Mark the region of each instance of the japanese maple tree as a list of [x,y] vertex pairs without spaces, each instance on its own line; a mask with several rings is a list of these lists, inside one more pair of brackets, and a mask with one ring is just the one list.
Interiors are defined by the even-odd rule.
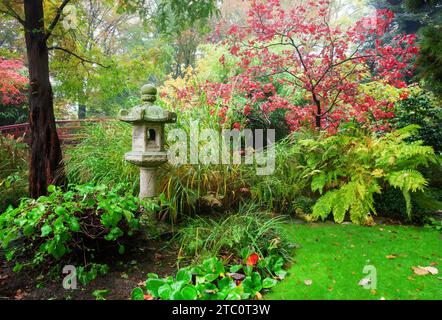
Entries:
[[[377,121],[392,117],[392,104],[384,100],[378,100],[360,90],[360,84],[376,80],[398,87],[405,87],[404,78],[413,72],[413,60],[418,52],[414,35],[398,35],[393,40],[394,45],[381,42],[382,36],[390,30],[394,14],[387,10],[377,11],[375,16],[364,18],[345,30],[330,21],[330,0],[300,2],[289,9],[284,9],[279,0],[250,0],[250,8],[245,26],[231,25],[229,32],[229,37],[226,41],[230,49],[230,53],[238,58],[238,66],[240,71],[225,84],[211,84],[212,91],[224,97],[231,97],[234,92],[247,98],[248,103],[243,106],[244,115],[250,114],[250,106],[259,106],[259,112],[267,113],[279,108],[287,109],[286,118],[293,130],[307,124],[318,129],[335,130],[340,122],[352,119],[363,122],[369,119]],[[292,92],[302,92],[305,103],[299,106],[286,95],[278,95],[276,88],[279,85],[287,86]],[[224,55],[219,62],[224,63]]]
[[24,66],[22,60],[16,59],[5,59],[2,57],[0,57],[0,105],[17,105],[21,104],[25,101],[26,97],[25,92],[25,88],[28,82],[27,77],[20,73],[19,70],[24,70]]

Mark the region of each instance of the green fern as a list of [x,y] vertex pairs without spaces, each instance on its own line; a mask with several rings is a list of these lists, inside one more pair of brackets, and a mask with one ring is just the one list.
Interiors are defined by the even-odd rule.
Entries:
[[433,149],[427,146],[422,146],[420,141],[409,143],[403,141],[417,132],[418,126],[410,126],[380,137],[365,134],[357,131],[351,134],[345,133],[340,133],[334,136],[316,140],[309,139],[304,141],[300,141],[297,147],[299,159],[304,159],[301,169],[304,178],[308,179],[312,191],[317,192],[321,195],[314,206],[312,216],[317,219],[326,219],[331,213],[337,223],[344,221],[347,212],[354,223],[364,223],[370,220],[371,214],[376,214],[373,197],[375,193],[381,193],[381,185],[389,185],[401,190],[405,199],[408,216],[411,220],[411,193],[424,190],[427,185],[427,181],[417,169],[421,166],[426,166],[431,162],[437,162]]

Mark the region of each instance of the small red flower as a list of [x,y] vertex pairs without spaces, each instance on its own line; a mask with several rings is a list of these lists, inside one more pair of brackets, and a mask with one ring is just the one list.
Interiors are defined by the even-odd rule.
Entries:
[[259,259],[259,258],[258,254],[254,253],[252,253],[247,259],[246,264],[250,266],[252,266],[256,265]]

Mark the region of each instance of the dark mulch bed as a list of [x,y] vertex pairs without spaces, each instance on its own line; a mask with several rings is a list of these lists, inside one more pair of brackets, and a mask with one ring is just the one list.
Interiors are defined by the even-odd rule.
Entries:
[[[105,275],[100,275],[86,286],[79,284],[77,290],[67,290],[63,288],[62,282],[65,275],[60,270],[59,274],[42,275],[40,270],[25,270],[15,274],[12,270],[13,264],[7,262],[4,256],[0,252],[0,299],[32,300],[39,299],[74,299],[79,300],[96,299],[92,294],[95,290],[107,290],[111,291],[105,296],[108,300],[116,299],[120,300],[129,299],[132,289],[147,278],[147,274],[151,272],[157,273],[161,276],[173,274],[176,270],[177,252],[167,247],[165,242],[158,241],[134,240],[134,242],[124,255],[113,254],[97,257],[94,262],[108,265],[110,269]],[[61,267],[67,263],[61,263]]]

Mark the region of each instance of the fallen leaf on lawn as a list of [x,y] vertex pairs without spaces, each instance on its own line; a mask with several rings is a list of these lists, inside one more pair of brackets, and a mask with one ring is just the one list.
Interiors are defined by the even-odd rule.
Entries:
[[304,279],[304,284],[308,286],[311,286],[313,282],[313,281],[309,279],[305,280]]
[[434,261],[432,261],[431,263],[430,261],[430,266],[434,266],[438,265],[438,263]]
[[429,273],[433,275],[438,274],[438,269],[434,267],[430,266],[425,267],[423,268],[429,272]]
[[376,295],[377,293],[378,292],[374,289],[373,289],[369,292],[373,295]]
[[393,259],[397,258],[397,256],[393,254],[389,255],[387,255],[386,258],[389,259]]
[[258,300],[262,300],[262,294],[259,292],[257,292],[256,295],[255,295]]
[[413,266],[412,268],[414,273],[418,275],[426,275],[430,272],[429,271],[419,266],[417,267]]
[[415,274],[420,275],[425,275],[429,274],[429,273],[433,275],[438,274],[438,269],[434,267],[430,266],[425,267],[419,266],[417,267],[412,267],[413,270]]

